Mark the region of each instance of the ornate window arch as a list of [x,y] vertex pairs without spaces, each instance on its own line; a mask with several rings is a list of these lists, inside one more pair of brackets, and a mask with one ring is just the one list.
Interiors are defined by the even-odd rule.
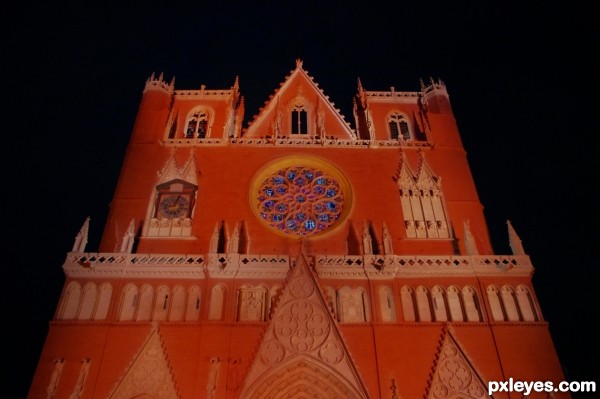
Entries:
[[388,132],[390,140],[402,140],[407,141],[413,139],[414,135],[413,135],[410,122],[408,116],[398,111],[394,111],[388,115],[387,120]]
[[313,120],[312,111],[310,104],[304,97],[296,97],[288,104],[289,125],[290,127],[289,131],[291,136],[307,136],[313,134],[311,121]]
[[210,137],[209,130],[212,123],[211,122],[210,114],[209,110],[203,107],[199,107],[192,110],[186,119],[185,130],[185,138],[198,138],[202,139],[205,138]]

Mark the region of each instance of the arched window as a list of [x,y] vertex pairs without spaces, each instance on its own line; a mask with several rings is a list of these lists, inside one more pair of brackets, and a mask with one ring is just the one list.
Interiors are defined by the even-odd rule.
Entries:
[[138,295],[138,289],[134,284],[129,284],[124,287],[121,295],[121,299],[119,315],[118,320],[125,321],[129,321],[134,320],[136,310],[138,303],[139,296]]
[[512,287],[506,285],[501,287],[501,295],[504,307],[507,317],[509,321],[517,321],[521,320],[516,300],[514,291]]
[[424,286],[420,286],[416,288],[416,293],[418,316],[418,321],[432,321],[431,308],[431,304],[429,292]]
[[67,320],[71,320],[75,319],[78,311],[81,297],[82,290],[80,284],[76,282],[72,282],[68,287],[64,295],[62,309],[59,314],[59,319]]
[[522,285],[518,285],[516,289],[516,296],[519,307],[524,321],[538,321],[539,319],[538,315],[536,311],[533,299],[529,290],[526,286]]
[[415,307],[414,292],[412,288],[408,286],[402,286],[401,291],[402,309],[403,311],[404,321],[417,321]]
[[506,319],[504,309],[500,295],[500,291],[496,286],[490,285],[487,289],[488,300],[494,321],[505,321]]
[[183,316],[185,308],[185,289],[181,286],[176,286],[173,290],[172,297],[171,306],[169,314],[169,321],[179,321],[183,320]]
[[464,316],[463,309],[460,292],[458,288],[453,286],[449,286],[447,290],[448,306],[450,314],[451,321],[464,321]]
[[391,140],[400,140],[398,139],[406,140],[410,140],[411,136],[409,127],[408,118],[404,115],[398,112],[393,112],[388,118],[389,135]]
[[137,310],[136,321],[149,321],[151,317],[153,300],[154,294],[154,288],[148,285],[143,285],[140,291],[139,301],[139,305]]
[[299,134],[304,135],[308,134],[308,112],[303,104],[297,104],[292,108],[291,115],[291,134],[295,135]]
[[434,311],[435,321],[448,321],[448,315],[447,317],[445,294],[444,289],[438,286],[434,286],[431,292],[432,302]]
[[107,316],[112,294],[112,285],[108,283],[103,283],[100,287],[98,291],[98,298],[95,312],[93,318],[95,320],[105,320]]
[[381,320],[385,322],[392,322],[396,321],[396,315],[393,292],[391,288],[387,286],[380,286],[379,289],[379,300],[380,312]]
[[82,298],[81,305],[79,310],[78,319],[81,320],[90,320],[93,314],[96,302],[97,292],[97,288],[95,284],[90,282],[84,286],[82,293]]
[[222,285],[218,285],[213,288],[211,294],[208,319],[211,320],[222,320],[223,316],[224,305],[225,297],[225,290]]
[[185,319],[188,321],[194,321],[199,319],[201,307],[201,291],[198,286],[194,286],[189,289],[187,302],[186,315]]
[[185,138],[206,138],[209,124],[208,125],[209,120],[208,113],[204,110],[196,110],[188,119],[186,125],[186,129]]
[[465,286],[462,290],[462,294],[463,298],[464,308],[466,315],[468,321],[481,321],[481,317],[479,301],[476,292],[473,288],[469,286]]

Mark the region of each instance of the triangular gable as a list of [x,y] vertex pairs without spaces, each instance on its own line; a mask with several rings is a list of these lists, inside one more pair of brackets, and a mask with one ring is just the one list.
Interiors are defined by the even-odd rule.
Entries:
[[416,190],[417,188],[415,175],[412,170],[408,163],[408,159],[402,151],[401,154],[401,159],[398,171],[395,177],[395,181],[397,182],[399,188],[405,190]]
[[422,151],[420,151],[420,161],[418,171],[418,175],[416,181],[417,185],[420,189],[427,190],[439,190],[439,177],[435,176],[431,168],[426,161],[424,155]]
[[334,320],[304,256],[300,256],[295,267],[291,271],[286,285],[254,361],[246,378],[240,397],[258,399],[279,397],[368,398],[367,393]]
[[198,170],[194,153],[190,151],[190,156],[183,167],[179,168],[175,157],[175,153],[172,152],[163,169],[156,174],[159,176],[159,185],[175,180],[182,180],[195,186],[197,186],[197,172]]
[[439,348],[431,379],[430,378],[425,399],[451,398],[490,399],[486,386],[458,344],[457,341],[449,330],[444,330],[442,341]]
[[142,395],[164,399],[179,399],[173,379],[158,330],[154,329],[145,344],[141,349],[109,398],[114,399],[127,399],[137,397],[142,397]]
[[[334,138],[345,140],[354,139],[355,135],[349,124],[334,105],[302,67],[302,61],[297,60],[296,67],[260,110],[243,134],[243,138],[291,138],[295,139]],[[297,123],[292,116],[293,111],[299,108],[306,110],[307,118],[307,129],[306,134],[292,134],[292,125]]]

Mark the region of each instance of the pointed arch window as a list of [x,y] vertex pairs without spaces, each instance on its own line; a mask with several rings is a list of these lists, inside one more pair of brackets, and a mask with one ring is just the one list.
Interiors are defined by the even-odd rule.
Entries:
[[185,138],[205,138],[207,137],[209,122],[208,112],[204,110],[198,110],[191,115],[188,119],[186,125],[186,129]]
[[388,118],[387,124],[388,122],[389,133],[390,139],[395,140],[410,140],[411,136],[408,119],[405,115],[399,112],[393,112]]
[[300,104],[296,104],[292,109],[291,116],[291,134],[296,134],[304,135],[308,134],[308,113],[304,105]]

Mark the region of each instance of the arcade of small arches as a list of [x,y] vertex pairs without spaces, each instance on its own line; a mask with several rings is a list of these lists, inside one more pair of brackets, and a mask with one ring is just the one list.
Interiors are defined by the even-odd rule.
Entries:
[[[223,284],[214,284],[207,298],[203,298],[202,289],[196,285],[186,287],[179,285],[172,287],[162,284],[155,286],[148,284],[128,284],[120,292],[115,319],[121,321],[201,321],[202,300],[209,300],[206,321],[225,321],[229,298],[236,298],[235,322],[264,322],[270,320],[282,290],[280,283],[270,286],[245,284],[238,288],[234,296],[228,294],[228,288]],[[473,287],[452,285],[445,287],[438,285],[429,288],[422,285],[415,287],[404,285],[400,287],[401,314],[397,314],[393,286],[383,285],[377,286],[375,298],[377,305],[372,313],[368,292],[362,286],[352,287],[346,286],[336,288],[329,286],[323,287],[324,297],[334,319],[342,323],[348,322],[357,323],[375,321],[390,322],[482,322],[487,318],[482,299]],[[109,283],[96,284],[91,281],[83,285],[74,280],[68,286],[57,315],[57,320],[106,321],[113,298],[113,286]],[[535,322],[541,319],[529,289],[522,284],[515,287],[507,285],[499,287],[490,284],[486,289],[489,308],[491,312],[490,319],[496,322]]]

